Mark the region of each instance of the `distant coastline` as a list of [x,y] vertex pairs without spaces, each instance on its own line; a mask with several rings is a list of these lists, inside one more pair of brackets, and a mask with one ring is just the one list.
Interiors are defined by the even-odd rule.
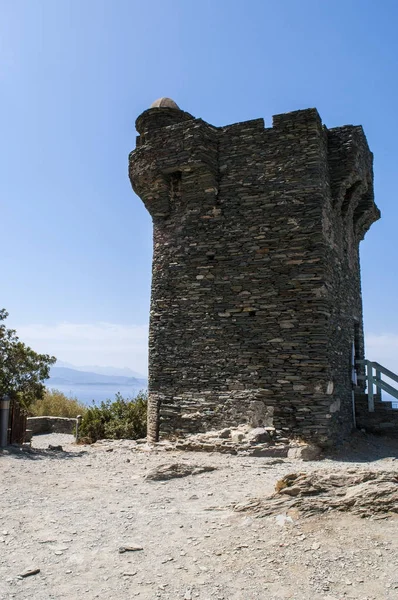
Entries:
[[67,367],[60,367],[56,366],[51,368],[50,378],[45,381],[45,384],[48,389],[56,389],[68,396],[75,397],[81,402],[85,404],[91,404],[92,401],[99,403],[108,399],[113,400],[118,392],[125,398],[134,398],[139,391],[147,389],[147,378],[116,375],[107,375],[103,373],[97,373],[89,371],[83,371]]
[[52,384],[50,379],[46,383],[47,388],[52,389],[56,389],[63,393],[69,397],[75,397],[81,402],[88,405],[93,401],[97,404],[108,399],[114,400],[116,394],[119,393],[126,399],[131,399],[135,397],[139,391],[146,390],[146,385],[141,387],[127,386],[113,386],[110,384],[81,384],[77,385],[63,384]]
[[[112,390],[115,386],[115,383],[106,383],[98,382],[94,383],[84,382],[80,382],[76,387],[92,386],[99,387],[108,387]],[[67,387],[68,384],[63,381],[58,381],[55,379],[50,379],[46,381],[47,387],[53,387],[57,385],[61,385]],[[125,385],[122,387],[129,388],[135,388],[135,385]],[[75,388],[75,384],[70,384],[74,386]]]

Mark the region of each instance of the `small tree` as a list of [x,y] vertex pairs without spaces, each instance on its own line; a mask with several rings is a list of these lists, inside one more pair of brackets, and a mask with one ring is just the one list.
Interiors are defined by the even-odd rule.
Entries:
[[45,388],[43,381],[49,377],[50,370],[50,366],[56,362],[56,358],[52,356],[44,354],[38,354],[19,340],[15,330],[8,329],[4,322],[8,316],[6,309],[0,309],[0,398],[5,395],[9,395],[12,398],[18,398],[26,409],[35,400],[42,398]]

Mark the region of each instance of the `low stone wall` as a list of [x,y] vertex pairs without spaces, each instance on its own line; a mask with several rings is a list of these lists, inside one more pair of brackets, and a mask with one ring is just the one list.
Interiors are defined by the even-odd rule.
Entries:
[[75,434],[76,426],[76,418],[70,418],[46,416],[41,416],[39,417],[29,417],[27,420],[27,429],[32,431],[34,435],[48,433],[58,433]]

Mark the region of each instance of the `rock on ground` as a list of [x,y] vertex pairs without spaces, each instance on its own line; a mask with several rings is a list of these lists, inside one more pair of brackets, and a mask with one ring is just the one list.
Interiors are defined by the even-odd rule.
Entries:
[[190,464],[176,463],[160,465],[151,470],[146,474],[145,479],[151,481],[166,481],[174,478],[178,478],[214,471],[216,467],[210,466],[204,466]]
[[276,483],[276,493],[264,499],[255,499],[249,502],[235,506],[236,511],[249,511],[264,516],[284,512],[288,513],[294,509],[307,516],[334,510],[351,512],[357,515],[372,517],[381,513],[398,513],[398,472],[359,470],[353,470],[345,473],[340,471],[328,473],[294,473],[286,475]]

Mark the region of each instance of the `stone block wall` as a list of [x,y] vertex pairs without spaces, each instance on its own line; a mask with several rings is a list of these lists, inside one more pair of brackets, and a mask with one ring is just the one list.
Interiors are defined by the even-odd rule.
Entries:
[[154,221],[154,242],[149,349],[149,410],[148,431],[149,439],[251,422],[254,426],[266,424],[326,445],[345,435],[352,427],[351,355],[354,340],[358,359],[364,357],[358,245],[360,240],[379,213],[373,201],[372,156],[361,128],[352,126],[326,130],[315,108],[274,116],[272,128],[265,128],[262,119],[216,128],[176,108],[150,108],[137,119],[137,149],[130,154],[130,177],[134,190],[142,198]]
[[394,437],[398,437],[398,409],[393,409],[391,402],[381,400],[380,394],[374,395],[374,412],[369,412],[368,405],[368,398],[367,394],[358,392],[355,394],[356,416],[356,421],[359,429],[363,429],[368,432],[376,434],[389,435]]
[[47,416],[41,416],[39,417],[28,417],[27,422],[27,429],[31,430],[33,435],[49,433],[56,433],[75,434],[76,428],[76,418],[57,417]]

